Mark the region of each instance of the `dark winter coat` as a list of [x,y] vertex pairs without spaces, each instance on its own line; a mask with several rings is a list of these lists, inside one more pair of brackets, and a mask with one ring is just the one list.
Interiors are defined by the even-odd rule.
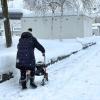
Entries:
[[34,49],[36,48],[43,53],[45,53],[45,50],[43,46],[38,42],[36,38],[32,36],[32,34],[28,32],[24,32],[23,34],[22,32],[21,38],[19,40],[18,47],[17,45],[18,50],[17,54],[16,67],[16,68],[26,70],[32,70],[35,68],[35,64]]

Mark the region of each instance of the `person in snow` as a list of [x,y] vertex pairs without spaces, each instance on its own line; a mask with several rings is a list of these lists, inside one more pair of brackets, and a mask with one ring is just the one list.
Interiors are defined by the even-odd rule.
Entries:
[[21,80],[22,89],[26,89],[27,87],[26,85],[27,81],[26,77],[26,73],[30,71],[30,86],[34,88],[37,88],[36,84],[34,83],[35,71],[35,62],[34,49],[36,48],[40,51],[41,51],[43,56],[45,56],[45,51],[44,47],[40,44],[34,36],[32,36],[31,31],[32,33],[32,28],[29,28],[27,32],[23,32],[20,39],[19,38],[19,42],[17,46],[18,50],[17,53],[16,68],[20,69],[21,76],[20,80]]

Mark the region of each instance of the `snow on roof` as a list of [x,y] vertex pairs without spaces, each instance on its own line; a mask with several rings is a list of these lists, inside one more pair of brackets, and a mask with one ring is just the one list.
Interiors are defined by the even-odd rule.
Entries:
[[[18,9],[14,8],[16,9],[12,8],[8,8],[9,16],[10,19],[20,19],[23,15],[22,9]],[[3,18],[2,11],[1,7],[0,10],[0,18]]]
[[100,26],[100,23],[95,23],[93,24],[91,25],[93,26]]
[[93,27],[91,28],[93,29],[97,29],[99,28],[95,26]]
[[[8,12],[21,12],[22,14],[22,9],[14,8],[8,8]],[[2,12],[2,8],[0,8],[0,12]]]

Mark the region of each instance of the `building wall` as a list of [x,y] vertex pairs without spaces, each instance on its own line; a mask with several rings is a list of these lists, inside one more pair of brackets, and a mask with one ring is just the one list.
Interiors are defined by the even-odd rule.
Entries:
[[21,34],[21,20],[10,20],[10,24],[11,30],[12,35],[17,35]]
[[99,30],[99,28],[97,27],[92,27],[92,34],[97,35],[95,36],[99,36],[100,35]]
[[93,19],[89,17],[85,16],[83,16],[84,29],[84,36],[86,37],[87,36],[91,36],[92,34],[92,25]]
[[98,36],[100,35],[100,23],[93,23],[92,26],[92,33],[96,33],[94,34]]
[[[17,35],[21,34],[21,20],[10,20],[10,26],[12,35]],[[1,19],[0,21],[0,35],[5,35],[4,24],[4,23]]]
[[[86,36],[83,34],[87,34],[85,35],[90,36],[92,31],[92,29],[91,18],[90,20],[86,19],[86,18],[82,16],[63,16],[62,18],[58,16],[56,16],[53,18],[53,22],[52,20],[52,17],[23,17],[22,20],[22,32],[26,31],[29,27],[32,27],[33,31],[33,33],[36,37],[41,38],[53,38],[51,39],[56,38],[71,38],[82,37]],[[85,21],[84,22],[84,18],[85,18]]]

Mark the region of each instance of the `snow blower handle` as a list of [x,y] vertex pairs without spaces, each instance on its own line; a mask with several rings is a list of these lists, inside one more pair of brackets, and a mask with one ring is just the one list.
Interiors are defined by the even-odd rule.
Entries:
[[43,56],[44,58],[44,64],[45,66],[46,62],[45,52]]
[[45,56],[45,53],[42,53],[42,56]]
[[46,72],[46,58],[44,53],[44,57],[43,55],[44,59],[44,61],[43,62],[45,67],[44,68],[45,74]]

